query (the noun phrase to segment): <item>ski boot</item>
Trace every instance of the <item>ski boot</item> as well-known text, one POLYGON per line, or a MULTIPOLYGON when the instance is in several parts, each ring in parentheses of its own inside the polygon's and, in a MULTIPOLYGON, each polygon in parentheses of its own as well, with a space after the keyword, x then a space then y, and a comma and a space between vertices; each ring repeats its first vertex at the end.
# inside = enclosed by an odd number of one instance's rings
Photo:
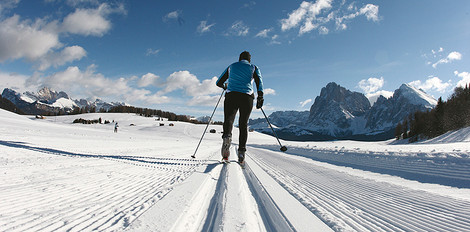
POLYGON ((223 137, 223 142, 221 150, 222 157, 223 157, 222 161, 228 161, 228 159, 230 155, 231 138, 229 137, 225 137, 224 139, 223 137))
POLYGON ((238 162, 242 168, 245 168, 245 151, 240 151, 239 149, 238 154, 238 162))

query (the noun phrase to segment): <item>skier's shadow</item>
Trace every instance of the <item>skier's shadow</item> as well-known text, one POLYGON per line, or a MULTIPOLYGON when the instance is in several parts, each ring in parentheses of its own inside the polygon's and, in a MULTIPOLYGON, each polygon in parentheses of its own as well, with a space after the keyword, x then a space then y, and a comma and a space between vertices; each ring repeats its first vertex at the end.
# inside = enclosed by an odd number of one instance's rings
POLYGON ((207 164, 206 169, 202 172, 205 173, 209 173, 216 167, 221 164, 220 162, 216 161, 213 163, 211 163, 207 164))
POLYGON ((181 165, 177 162, 170 162, 166 161, 163 157, 162 159, 154 157, 146 157, 142 158, 140 157, 126 156, 104 155, 98 155, 84 154, 65 151, 51 148, 47 148, 32 146, 25 142, 7 141, 0 140, 0 145, 17 148, 29 150, 39 152, 53 155, 66 156, 76 157, 97 158, 103 158, 119 160, 124 160, 137 162, 142 163, 168 165, 181 165), (145 158, 153 160, 145 160, 145 158))
POLYGON ((29 143, 22 142, 10 141, 6 141, 0 140, 0 145, 17 148, 25 149, 29 150, 34 151, 51 154, 66 156, 70 156, 91 157, 98 157, 94 155, 83 154, 70 152, 49 148, 46 148, 36 147, 29 145, 27 144, 29 143))

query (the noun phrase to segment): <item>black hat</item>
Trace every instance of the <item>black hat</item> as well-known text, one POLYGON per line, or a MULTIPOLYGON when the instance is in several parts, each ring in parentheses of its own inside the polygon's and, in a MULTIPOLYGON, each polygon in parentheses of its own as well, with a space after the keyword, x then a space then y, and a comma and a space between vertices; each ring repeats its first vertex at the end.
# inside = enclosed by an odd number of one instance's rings
POLYGON ((239 59, 239 61, 244 60, 248 60, 246 61, 251 62, 251 56, 249 52, 248 51, 244 51, 240 54, 239 59))

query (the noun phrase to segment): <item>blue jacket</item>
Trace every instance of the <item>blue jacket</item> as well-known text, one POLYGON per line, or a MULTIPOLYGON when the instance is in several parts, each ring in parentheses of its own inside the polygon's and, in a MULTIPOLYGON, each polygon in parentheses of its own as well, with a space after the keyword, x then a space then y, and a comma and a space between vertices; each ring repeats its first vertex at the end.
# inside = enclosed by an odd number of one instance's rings
POLYGON ((228 81, 227 92, 238 92, 243 93, 254 96, 253 83, 252 85, 253 80, 256 82, 258 96, 263 96, 263 86, 262 77, 260 71, 258 67, 250 63, 246 60, 242 60, 232 64, 226 69, 224 71, 217 80, 216 85, 223 88, 225 81, 229 80, 228 81))

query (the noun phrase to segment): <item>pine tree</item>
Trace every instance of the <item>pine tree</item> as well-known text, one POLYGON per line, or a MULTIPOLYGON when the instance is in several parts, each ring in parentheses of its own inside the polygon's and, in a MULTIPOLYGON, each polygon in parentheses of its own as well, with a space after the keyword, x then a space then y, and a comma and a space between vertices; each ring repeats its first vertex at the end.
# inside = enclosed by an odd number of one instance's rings
POLYGON ((400 123, 399 122, 395 129, 395 134, 394 134, 396 139, 398 140, 401 139, 401 136, 403 132, 403 125, 400 123))
POLYGON ((408 121, 406 118, 403 124, 402 131, 403 135, 403 139, 407 139, 408 137, 408 121))

